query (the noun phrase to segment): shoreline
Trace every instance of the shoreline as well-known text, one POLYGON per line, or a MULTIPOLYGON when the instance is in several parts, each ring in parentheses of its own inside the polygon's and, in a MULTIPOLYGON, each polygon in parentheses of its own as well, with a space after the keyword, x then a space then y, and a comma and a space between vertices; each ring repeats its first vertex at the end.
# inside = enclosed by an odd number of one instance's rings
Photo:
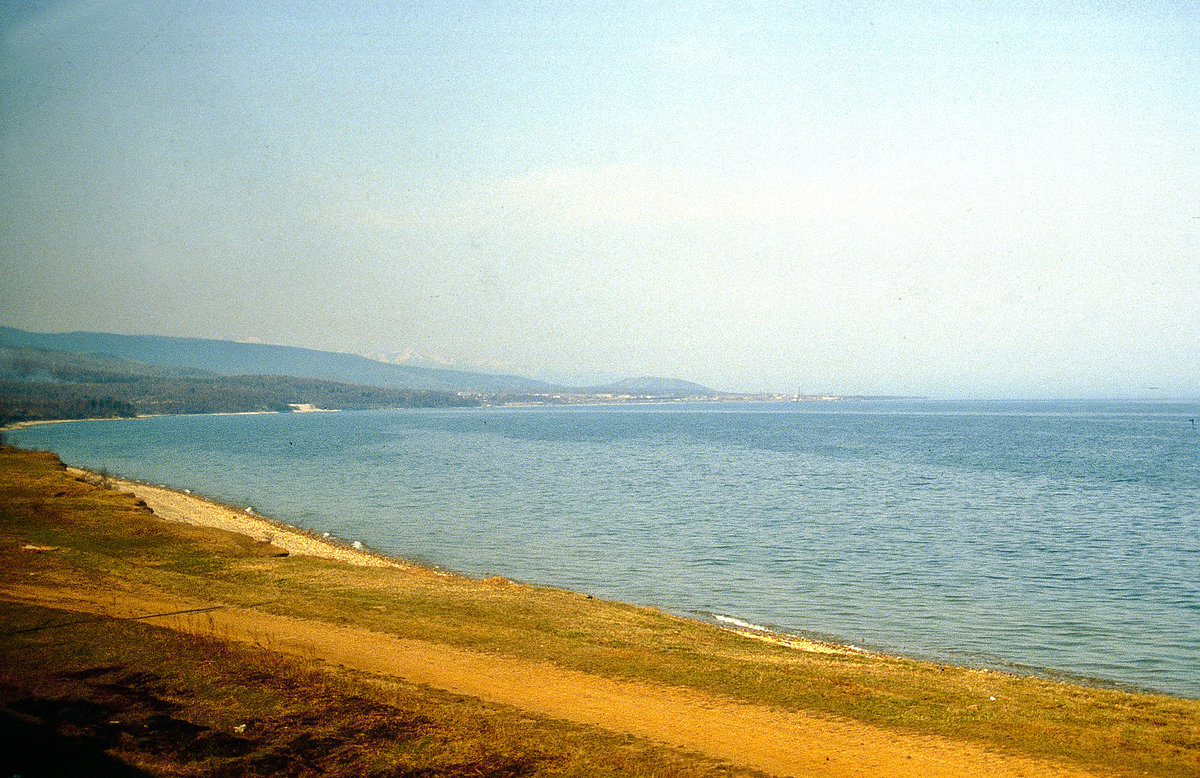
MULTIPOLYGON (((442 570, 427 564, 389 555, 357 542, 323 534, 213 500, 188 489, 176 489, 112 475, 105 475, 67 464, 68 473, 95 484, 106 477, 111 486, 130 493, 144 501, 158 519, 229 531, 278 547, 290 555, 305 556, 369 568, 402 570, 425 575, 567 591, 591 598, 592 596, 550 585, 529 584, 499 576, 475 577, 455 571, 442 570)), ((675 617, 705 625, 742 638, 814 654, 853 656, 890 661, 914 661, 986 674, 1033 678, 1093 688, 1139 693, 1164 694, 1160 691, 1118 681, 1082 676, 1054 668, 972 665, 907 655, 777 631, 727 614, 712 613, 708 619, 673 612, 675 617)), ((657 606, 614 601, 623 604, 660 610, 657 606)))
POLYGON ((164 521, 172 521, 229 531, 278 547, 290 555, 307 556, 366 567, 416 569, 420 566, 387 556, 350 541, 318 534, 253 512, 253 508, 239 509, 210 499, 187 490, 179 490, 116 476, 102 474, 67 464, 67 473, 94 484, 106 481, 117 490, 131 493, 146 503, 156 517, 164 521))
MULTIPOLYGON (((238 411, 180 414, 138 414, 134 416, 94 417, 83 418, 41 419, 18 421, 0 427, 0 433, 42 425, 71 423, 78 422, 105 422, 167 417, 168 416, 231 416, 270 415, 283 413, 283 411, 238 411)), ((339 409, 317 409, 305 410, 289 411, 289 413, 334 412, 339 409)))
MULTIPOLYGON (((522 586, 527 585, 498 576, 476 579, 457 572, 449 572, 386 554, 331 535, 320 534, 265 516, 218 502, 186 489, 181 490, 101 473, 66 464, 68 474, 96 485, 106 480, 111 487, 132 494, 146 504, 158 519, 229 531, 278 547, 289 555, 306 556, 363 567, 396 569, 436 576, 500 582, 522 586)), ((849 645, 817 640, 775 631, 728 616, 714 614, 714 621, 679 616, 744 638, 811 653, 896 659, 902 658, 849 645)))
MULTIPOLYGON (((915 651, 905 652, 904 644, 892 645, 867 642, 865 650, 838 636, 819 632, 808 638, 802 624, 795 632, 761 628, 756 624, 728 626, 721 617, 726 616, 740 623, 737 612, 715 613, 697 610, 669 610, 673 615, 737 634, 743 638, 814 652, 852 654, 895 658, 1018 677, 1032 677, 1090 687, 1140 693, 1165 694, 1182 699, 1198 699, 1177 691, 1167 691, 1149 682, 1140 683, 1115 677, 1099 677, 1072 671, 1050 661, 1040 665, 999 660, 994 655, 989 658, 915 651)), ((396 567, 425 571, 433 575, 458 577, 468 580, 484 580, 482 572, 476 575, 438 567, 435 560, 394 556, 363 546, 357 549, 352 540, 321 534, 211 500, 182 487, 175 489, 120 478, 129 488, 155 489, 175 494, 177 500, 187 495, 238 521, 228 524, 197 524, 227 529, 260 541, 272 542, 271 537, 279 538, 274 544, 291 554, 336 560, 367 567, 396 567), (284 547, 287 538, 297 539, 291 547, 284 547)), ((20 427, 72 421, 110 421, 115 419, 66 419, 62 420, 39 420, 19 423, 20 427)), ((626 601, 618 594, 614 601, 658 609, 653 600, 626 601)), ((256 415, 278 413, 270 410, 230 414, 191 414, 196 415, 256 415)), ((530 584, 539 588, 559 588, 552 583, 530 584)), ((155 510, 156 515, 163 519, 162 511, 155 510)), ((517 584, 526 585, 526 581, 514 580, 517 584)))
MULTIPOLYGON (((29 657, 29 683, 79 670, 78 648, 96 646, 98 654, 84 663, 155 680, 159 661, 179 662, 174 649, 129 631, 143 622, 207 640, 194 670, 205 685, 222 673, 238 642, 272 653, 256 653, 255 668, 282 666, 277 654, 296 656, 323 679, 364 678, 386 690, 419 688, 579 725, 622 738, 639 737, 736 766, 779 774, 914 776, 1152 774, 1190 776, 1200 752, 1194 725, 1197 703, 1161 695, 1131 697, 1115 692, 887 656, 836 656, 763 641, 762 635, 733 634, 708 622, 714 613, 691 618, 556 588, 453 575, 431 576, 422 569, 373 568, 287 556, 244 535, 180 524, 136 496, 148 486, 102 476, 104 489, 88 483, 98 476, 63 464, 54 454, 3 447, 7 559, 2 591, 11 623, 7 639, 29 657), (131 663, 131 649, 146 647, 152 654, 144 667, 131 663)), ((206 508, 257 532, 306 532, 184 491, 151 486, 151 499, 175 499, 196 523, 211 517, 206 508)), ((248 736, 273 719, 260 713, 229 713, 221 706, 216 729, 248 736)), ((321 734, 331 705, 322 700, 312 719, 321 734)), ((539 736, 536 746, 555 760, 575 747, 547 748, 539 736)), ((333 539, 320 538, 313 551, 327 558, 333 539)), ((750 619, 726 624, 747 629, 758 626, 750 619)), ((470 730, 490 742, 491 728, 470 730)), ((257 687, 264 677, 258 670, 249 677, 257 687)), ((309 732, 289 728, 289 739, 309 732)), ((217 687, 221 699, 237 697, 217 687)))

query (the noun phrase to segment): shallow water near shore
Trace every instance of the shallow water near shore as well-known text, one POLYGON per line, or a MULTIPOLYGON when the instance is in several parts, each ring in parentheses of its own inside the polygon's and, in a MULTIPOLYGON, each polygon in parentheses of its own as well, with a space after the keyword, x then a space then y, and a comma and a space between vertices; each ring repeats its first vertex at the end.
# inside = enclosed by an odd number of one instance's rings
POLYGON ((957 664, 1058 673, 1200 698, 1200 435, 1190 421, 1200 417, 1200 403, 946 403, 897 401, 744 405, 727 404, 434 410, 244 416, 191 416, 36 426, 5 433, 17 445, 54 450, 72 464, 193 491, 301 526, 446 569, 552 585, 705 618, 727 617, 795 634, 957 664))

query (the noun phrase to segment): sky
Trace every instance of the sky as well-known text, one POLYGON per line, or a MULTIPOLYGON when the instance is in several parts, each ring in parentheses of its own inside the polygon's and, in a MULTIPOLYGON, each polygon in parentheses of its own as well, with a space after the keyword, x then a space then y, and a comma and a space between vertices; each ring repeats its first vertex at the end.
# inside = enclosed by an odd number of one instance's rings
POLYGON ((181 2, 0 0, 0 324, 38 331, 83 330, 260 341, 581 382, 648 375, 687 379, 728 391, 993 397, 1200 397, 1200 2, 802 3, 740 2, 181 2))

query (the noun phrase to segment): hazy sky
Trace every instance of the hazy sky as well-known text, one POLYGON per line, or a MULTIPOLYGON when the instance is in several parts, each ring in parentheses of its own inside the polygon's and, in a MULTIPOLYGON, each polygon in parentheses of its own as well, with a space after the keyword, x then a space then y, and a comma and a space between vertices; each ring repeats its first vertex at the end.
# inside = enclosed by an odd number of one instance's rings
POLYGON ((800 3, 427 3, 75 1, 0 2, 0 324, 42 331, 89 330, 243 339, 361 353, 390 352, 545 377, 667 375, 734 390, 994 396, 1200 396, 1200 4, 1194 2, 800 3))

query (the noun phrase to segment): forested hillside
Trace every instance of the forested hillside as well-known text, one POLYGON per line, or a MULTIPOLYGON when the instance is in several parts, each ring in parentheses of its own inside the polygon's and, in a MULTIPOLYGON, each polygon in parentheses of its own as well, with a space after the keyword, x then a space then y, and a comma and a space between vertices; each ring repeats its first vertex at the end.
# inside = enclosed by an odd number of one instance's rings
POLYGON ((0 425, 23 421, 68 418, 100 418, 129 417, 141 414, 165 414, 293 410, 289 404, 310 404, 321 408, 356 409, 391 407, 433 407, 471 405, 476 402, 453 393, 364 386, 328 380, 269 375, 224 376, 189 368, 154 367, 125 360, 28 348, 0 348, 0 425))
POLYGON ((56 333, 38 333, 0 326, 0 347, 40 349, 135 362, 142 365, 176 369, 202 370, 221 375, 282 375, 422 392, 469 392, 473 393, 540 392, 554 388, 543 382, 518 376, 488 374, 383 363, 357 355, 258 343, 247 343, 208 339, 84 332, 56 333))

